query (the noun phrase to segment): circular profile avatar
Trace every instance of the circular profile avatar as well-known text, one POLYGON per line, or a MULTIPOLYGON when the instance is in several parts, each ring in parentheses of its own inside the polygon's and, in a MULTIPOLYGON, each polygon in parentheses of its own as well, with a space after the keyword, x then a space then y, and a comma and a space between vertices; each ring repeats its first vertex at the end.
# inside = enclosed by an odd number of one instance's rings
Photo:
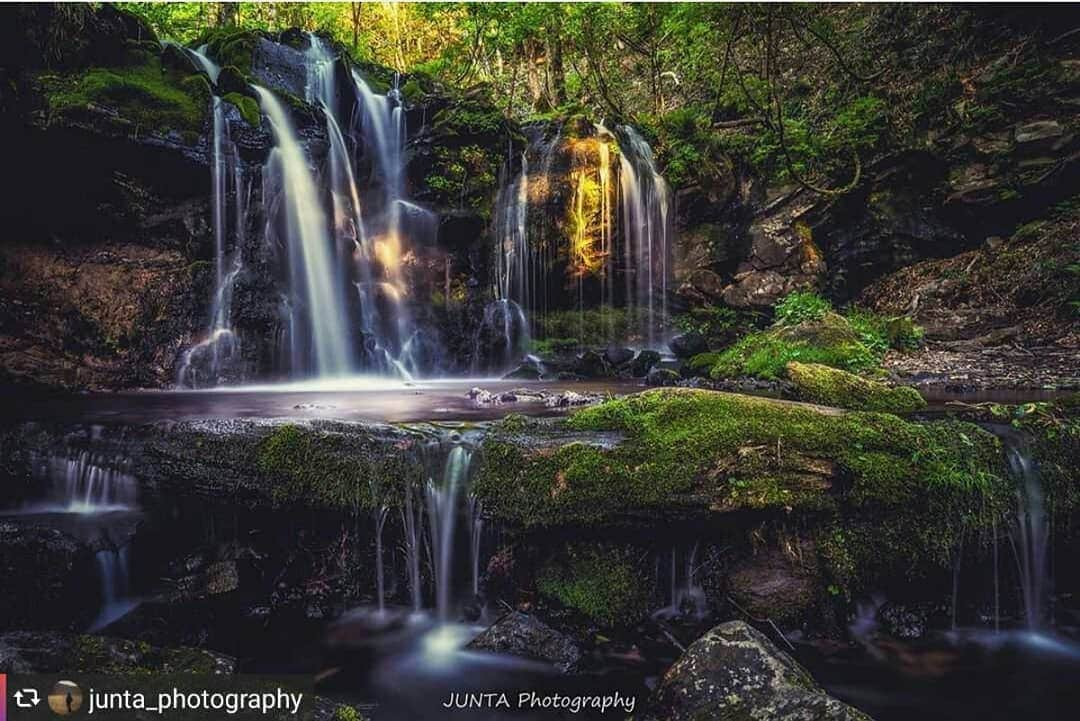
POLYGON ((65 716, 76 713, 83 705, 83 692, 74 682, 61 679, 52 689, 48 696, 48 703, 51 710, 58 715, 65 716))

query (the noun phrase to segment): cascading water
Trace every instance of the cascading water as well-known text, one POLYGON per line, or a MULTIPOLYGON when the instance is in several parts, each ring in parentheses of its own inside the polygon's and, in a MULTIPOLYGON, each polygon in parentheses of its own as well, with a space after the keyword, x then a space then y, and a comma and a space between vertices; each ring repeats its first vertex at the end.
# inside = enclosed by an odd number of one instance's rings
MULTIPOLYGON (((658 611, 657 616, 668 617, 689 615, 700 619, 708 612, 704 589, 697 583, 697 556, 699 544, 695 543, 682 553, 682 564, 679 563, 679 548, 673 547, 667 560, 668 586, 668 605, 658 611)), ((657 557, 658 577, 663 558, 657 557)))
POLYGON ((1011 472, 1017 483, 1017 514, 1010 530, 1010 540, 1016 559, 1026 624, 1030 630, 1039 630, 1047 620, 1048 612, 1046 605, 1050 596, 1051 586, 1049 571, 1050 549, 1050 521, 1046 509, 1040 474, 1024 439, 1017 434, 1010 433, 1004 435, 1005 448, 1011 472))
POLYGON ((353 369, 344 301, 335 291, 335 270, 332 258, 332 243, 312 172, 287 112, 281 102, 270 90, 253 85, 274 134, 275 145, 267 161, 263 179, 270 182, 264 187, 264 202, 278 209, 288 251, 293 298, 289 307, 291 334, 290 341, 293 373, 307 373, 325 377, 345 376, 353 369), (304 343, 299 329, 304 327, 310 343, 304 343))
POLYGON ((647 312, 647 336, 650 347, 657 344, 660 330, 667 317, 668 273, 671 237, 670 196, 666 182, 656 169, 651 148, 635 129, 627 125, 617 127, 620 151, 620 200, 622 219, 624 261, 626 265, 626 301, 628 306, 643 309, 647 312))
POLYGON ((363 323, 369 354, 380 369, 408 378, 423 371, 428 349, 407 305, 408 288, 402 270, 407 248, 405 244, 410 236, 431 233, 435 225, 434 214, 408 201, 405 189, 405 158, 404 147, 407 136, 403 103, 396 75, 394 85, 385 96, 375 94, 363 78, 353 70, 351 75, 359 106, 353 122, 365 145, 374 154, 373 183, 377 190, 374 204, 381 212, 368 216, 368 238, 358 252, 357 262, 364 268, 356 283, 363 315, 363 323))
POLYGON ((427 506, 429 518, 430 542, 430 551, 436 591, 436 606, 438 617, 442 620, 448 620, 451 607, 454 559, 456 522, 461 510, 458 500, 468 481, 472 457, 472 450, 462 445, 454 445, 447 455, 440 482, 430 478, 427 487, 427 506))
MULTIPOLYGON (((572 155, 567 213, 572 234, 566 240, 567 277, 563 285, 575 294, 574 308, 585 310, 587 279, 595 277, 598 305, 626 308, 643 341, 654 347, 663 341, 662 332, 668 312, 667 304, 670 248, 673 237, 670 191, 656 167, 651 148, 635 129, 620 125, 613 131, 597 123, 593 140, 563 145, 560 129, 549 137, 535 134, 522 158, 519 174, 507 174, 497 199, 494 230, 497 241, 495 290, 498 301, 516 304, 532 322, 531 333, 535 336, 537 319, 548 312, 548 274, 555 265, 550 238, 542 237, 554 231, 541 223, 535 229, 528 223, 531 203, 547 203, 554 196, 552 170, 556 156, 572 155), (618 145, 618 163, 612 156, 612 140, 618 145), (580 153, 586 153, 589 161, 583 164, 580 153), (615 280, 622 275, 622 288, 615 280)), ((490 312, 500 318, 509 317, 509 310, 490 312)), ((610 340, 615 341, 615 329, 613 325, 606 330, 610 340)))
POLYGON ((107 457, 84 450, 70 455, 56 455, 35 461, 35 477, 51 487, 49 501, 31 505, 27 510, 31 512, 91 514, 131 511, 137 509, 137 482, 128 470, 129 460, 122 457, 107 457))
POLYGON ((97 617, 90 627, 91 632, 100 630, 127 614, 137 605, 137 601, 130 596, 129 569, 129 554, 128 545, 118 549, 111 548, 99 550, 94 556, 101 585, 102 608, 97 617))
MULTIPOLYGON (((238 340, 231 326, 231 311, 234 282, 242 268, 241 247, 245 211, 242 167, 235 147, 230 138, 223 102, 219 96, 212 95, 213 132, 211 161, 212 201, 212 217, 215 245, 215 286, 206 336, 183 354, 177 375, 178 387, 195 388, 220 384, 239 357, 238 340), (234 248, 230 256, 228 248, 228 200, 230 179, 236 208, 234 248)), ((221 69, 200 50, 189 50, 188 54, 216 84, 221 69)))

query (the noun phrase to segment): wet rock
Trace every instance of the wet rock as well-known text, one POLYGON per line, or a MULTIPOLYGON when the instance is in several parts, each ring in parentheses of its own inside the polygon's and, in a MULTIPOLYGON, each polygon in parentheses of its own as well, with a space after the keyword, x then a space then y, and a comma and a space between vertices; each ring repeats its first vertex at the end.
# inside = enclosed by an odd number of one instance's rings
POLYGON ((613 367, 620 367, 632 361, 634 357, 634 352, 631 348, 610 346, 605 351, 603 355, 605 361, 613 367))
POLYGON ((43 632, 16 631, 0 635, 0 673, 28 673, 90 672, 106 674, 145 673, 149 671, 172 673, 230 674, 235 672, 236 660, 228 656, 203 649, 182 647, 174 648, 157 647, 140 641, 98 636, 43 632))
POLYGON ((870 721, 867 715, 830 696, 821 689, 805 669, 754 628, 739 620, 719 625, 691 645, 683 655, 668 671, 650 700, 644 717, 650 721, 697 721, 701 719, 737 719, 749 721, 870 721))
POLYGON ((634 377, 642 378, 646 376, 651 368, 661 360, 661 356, 657 351, 645 349, 640 351, 634 359, 631 365, 631 372, 634 377))
POLYGON ((1016 125, 1014 138, 1016 143, 1020 145, 1045 144, 1045 141, 1050 141, 1061 137, 1064 132, 1062 125, 1057 120, 1041 120, 1016 125))
POLYGON ((610 373, 610 369, 603 356, 595 351, 589 350, 577 356, 576 362, 574 366, 574 372, 579 375, 586 378, 607 377, 610 373))
POLYGON ((894 637, 907 640, 913 640, 921 638, 925 635, 930 617, 933 609, 926 605, 912 604, 903 604, 889 601, 882 605, 877 614, 877 618, 883 630, 894 637))
POLYGON ((513 611, 506 614, 481 634, 467 646, 471 649, 503 653, 551 662, 562 673, 569 673, 576 669, 582 658, 582 653, 574 641, 567 636, 549 627, 534 617, 517 611, 513 611))
POLYGON ((679 358, 688 358, 708 350, 708 347, 705 339, 701 334, 694 332, 689 332, 676 336, 670 340, 669 346, 673 354, 679 358))
POLYGON ((580 406, 598 402, 602 399, 598 394, 583 394, 568 390, 553 394, 547 394, 544 399, 545 405, 549 407, 561 407, 580 406))
POLYGON ((89 624, 95 613, 98 585, 94 572, 93 554, 89 546, 57 529, 0 522, 0 578, 4 579, 4 589, 0 597, 0 629, 81 628, 89 624))
POLYGON ((767 618, 785 627, 799 626, 815 609, 821 584, 820 574, 814 561, 815 553, 811 543, 803 541, 798 548, 798 557, 787 554, 776 548, 764 549, 752 556, 735 564, 729 571, 729 583, 731 595, 742 609, 758 618, 767 618))
POLYGON ((676 371, 669 368, 653 367, 648 372, 646 378, 646 385, 652 387, 664 387, 677 385, 681 378, 680 374, 676 371))

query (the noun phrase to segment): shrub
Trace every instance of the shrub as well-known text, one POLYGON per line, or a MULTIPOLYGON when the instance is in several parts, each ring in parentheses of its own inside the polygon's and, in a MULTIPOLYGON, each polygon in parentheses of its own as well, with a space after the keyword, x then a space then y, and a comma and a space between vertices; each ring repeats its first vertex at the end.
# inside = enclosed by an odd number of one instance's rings
POLYGON ((813 292, 807 291, 795 291, 783 298, 775 307, 775 323, 783 325, 794 325, 808 321, 819 320, 832 310, 832 305, 828 300, 813 292))

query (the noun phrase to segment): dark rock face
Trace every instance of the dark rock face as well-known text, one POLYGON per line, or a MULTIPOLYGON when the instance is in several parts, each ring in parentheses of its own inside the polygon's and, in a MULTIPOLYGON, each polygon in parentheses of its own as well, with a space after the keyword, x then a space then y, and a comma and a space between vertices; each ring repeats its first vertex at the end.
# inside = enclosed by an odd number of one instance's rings
POLYGON ((231 674, 235 672, 236 662, 233 658, 207 650, 191 648, 161 648, 130 640, 98 636, 19 631, 0 634, 0 671, 7 673, 39 674, 75 671, 101 673, 143 673, 150 671, 174 673, 231 674))
POLYGON ((93 618, 98 586, 94 573, 93 554, 88 546, 56 529, 20 525, 0 522, 0 574, 4 579, 4 592, 0 598, 0 629, 29 628, 47 628, 68 629, 85 627, 93 618))
POLYGON ((821 581, 815 560, 816 556, 812 544, 805 541, 800 549, 801 558, 791 558, 778 549, 766 549, 751 557, 738 562, 729 572, 730 593, 739 605, 755 617, 767 618, 783 626, 798 625, 812 613, 817 604, 821 581))
POLYGON ((735 719, 751 721, 870 721, 867 715, 826 694, 794 659, 777 648, 768 638, 746 623, 735 621, 717 626, 691 645, 679 660, 667 672, 649 703, 645 717, 651 721, 697 721, 701 719, 735 719))
POLYGON ((639 352, 631 364, 631 374, 635 377, 641 378, 646 376, 651 369, 660 361, 661 357, 659 353, 655 351, 646 349, 639 352))
POLYGON ((581 660, 582 652, 570 638, 552 629, 534 617, 523 613, 512 611, 502 617, 467 646, 471 649, 503 653, 546 661, 551 663, 564 674, 574 671, 581 660))
POLYGON ((688 358, 708 350, 708 348, 705 338, 700 334, 696 332, 689 332, 673 337, 669 344, 672 353, 679 358, 688 358))
POLYGON ((604 352, 603 356, 605 361, 613 367, 618 367, 626 365, 632 361, 635 355, 633 349, 622 347, 608 347, 604 352))

